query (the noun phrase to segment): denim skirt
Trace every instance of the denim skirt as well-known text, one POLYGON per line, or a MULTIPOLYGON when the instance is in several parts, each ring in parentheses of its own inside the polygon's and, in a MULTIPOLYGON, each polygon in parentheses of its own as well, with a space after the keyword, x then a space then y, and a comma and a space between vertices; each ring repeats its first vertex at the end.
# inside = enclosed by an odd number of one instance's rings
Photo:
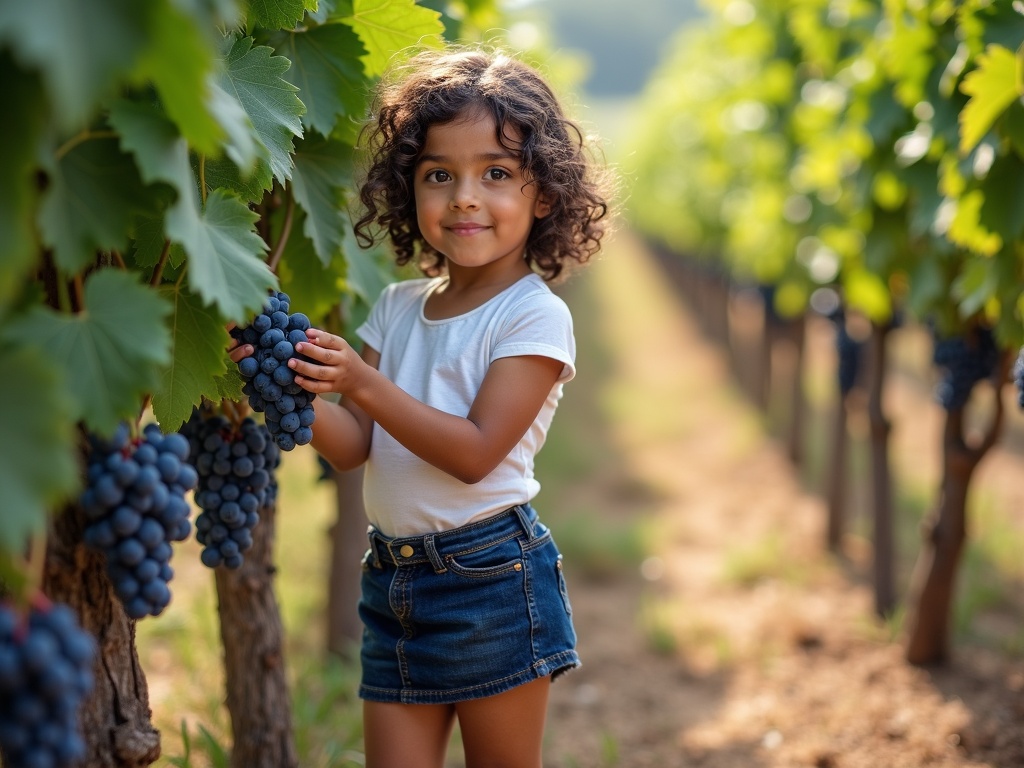
POLYGON ((361 699, 383 702, 447 704, 498 694, 543 676, 556 677, 580 664, 560 554, 549 532, 529 505, 520 505, 477 523, 420 537, 388 538, 371 526, 369 530, 370 547, 365 556, 359 613, 363 623, 361 699))

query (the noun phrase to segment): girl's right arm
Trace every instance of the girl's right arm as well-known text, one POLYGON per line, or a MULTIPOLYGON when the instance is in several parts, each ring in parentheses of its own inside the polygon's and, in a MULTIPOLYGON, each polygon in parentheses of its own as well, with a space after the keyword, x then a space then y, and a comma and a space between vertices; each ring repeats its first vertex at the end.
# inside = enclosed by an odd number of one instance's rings
MULTIPOLYGON (((343 471, 353 469, 365 462, 368 456, 372 433, 373 421, 360 407, 346 397, 337 404, 318 397, 313 402, 316 417, 311 444, 336 470, 343 471)), ((254 352, 252 345, 240 345, 234 340, 228 350, 230 359, 235 363, 254 352)), ((363 361, 375 370, 379 367, 380 353, 367 345, 361 355, 363 361)))

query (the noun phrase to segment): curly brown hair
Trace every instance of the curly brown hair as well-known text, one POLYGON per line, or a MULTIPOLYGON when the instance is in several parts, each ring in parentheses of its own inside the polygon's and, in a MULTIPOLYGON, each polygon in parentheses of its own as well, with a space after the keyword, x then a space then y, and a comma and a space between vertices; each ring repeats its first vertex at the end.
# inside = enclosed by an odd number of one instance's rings
POLYGON ((364 128, 365 148, 369 154, 366 176, 358 194, 366 212, 354 225, 356 238, 366 248, 385 236, 390 237, 399 266, 407 264, 419 253, 419 268, 430 277, 444 272, 445 258, 424 240, 417 224, 412 175, 431 125, 450 123, 472 109, 481 107, 495 118, 497 141, 520 157, 523 174, 551 204, 551 213, 535 220, 527 240, 525 261, 548 282, 560 276, 567 262, 584 263, 598 251, 607 226, 608 205, 604 196, 605 178, 592 161, 586 138, 576 123, 566 117, 558 100, 537 70, 499 49, 450 46, 444 49, 423 51, 391 70, 378 87, 372 109, 373 121, 364 128), (506 126, 512 126, 522 141, 511 147, 506 126))

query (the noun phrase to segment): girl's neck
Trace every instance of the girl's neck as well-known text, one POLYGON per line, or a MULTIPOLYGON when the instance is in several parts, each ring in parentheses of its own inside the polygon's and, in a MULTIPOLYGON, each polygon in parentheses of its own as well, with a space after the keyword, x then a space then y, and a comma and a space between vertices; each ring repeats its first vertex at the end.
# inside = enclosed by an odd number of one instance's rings
POLYGON ((486 267, 461 268, 456 265, 449 264, 448 279, 428 296, 424 309, 425 317, 432 320, 446 319, 471 311, 497 295, 532 272, 524 260, 511 268, 496 270, 490 270, 486 267))

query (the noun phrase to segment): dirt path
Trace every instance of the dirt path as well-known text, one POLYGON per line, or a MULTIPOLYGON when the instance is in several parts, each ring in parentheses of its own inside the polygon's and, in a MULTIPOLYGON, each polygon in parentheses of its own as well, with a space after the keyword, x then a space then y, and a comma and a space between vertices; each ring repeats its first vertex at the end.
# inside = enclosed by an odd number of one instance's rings
POLYGON ((706 343, 643 247, 622 233, 605 258, 566 292, 576 314, 580 375, 558 417, 574 426, 570 441, 547 450, 567 452, 557 460, 577 463, 575 479, 542 492, 556 533, 565 530, 567 565, 584 666, 553 687, 546 758, 546 768, 817 766, 821 768, 953 766, 1024 767, 1024 664, 980 648, 962 648, 948 670, 931 672, 907 666, 888 629, 871 618, 870 594, 851 570, 821 553, 823 502, 802 489, 779 445, 765 437, 758 415, 733 388, 720 353, 706 343), (585 550, 573 561, 581 521, 627 540, 634 530, 642 534, 640 563, 603 565, 585 550))

